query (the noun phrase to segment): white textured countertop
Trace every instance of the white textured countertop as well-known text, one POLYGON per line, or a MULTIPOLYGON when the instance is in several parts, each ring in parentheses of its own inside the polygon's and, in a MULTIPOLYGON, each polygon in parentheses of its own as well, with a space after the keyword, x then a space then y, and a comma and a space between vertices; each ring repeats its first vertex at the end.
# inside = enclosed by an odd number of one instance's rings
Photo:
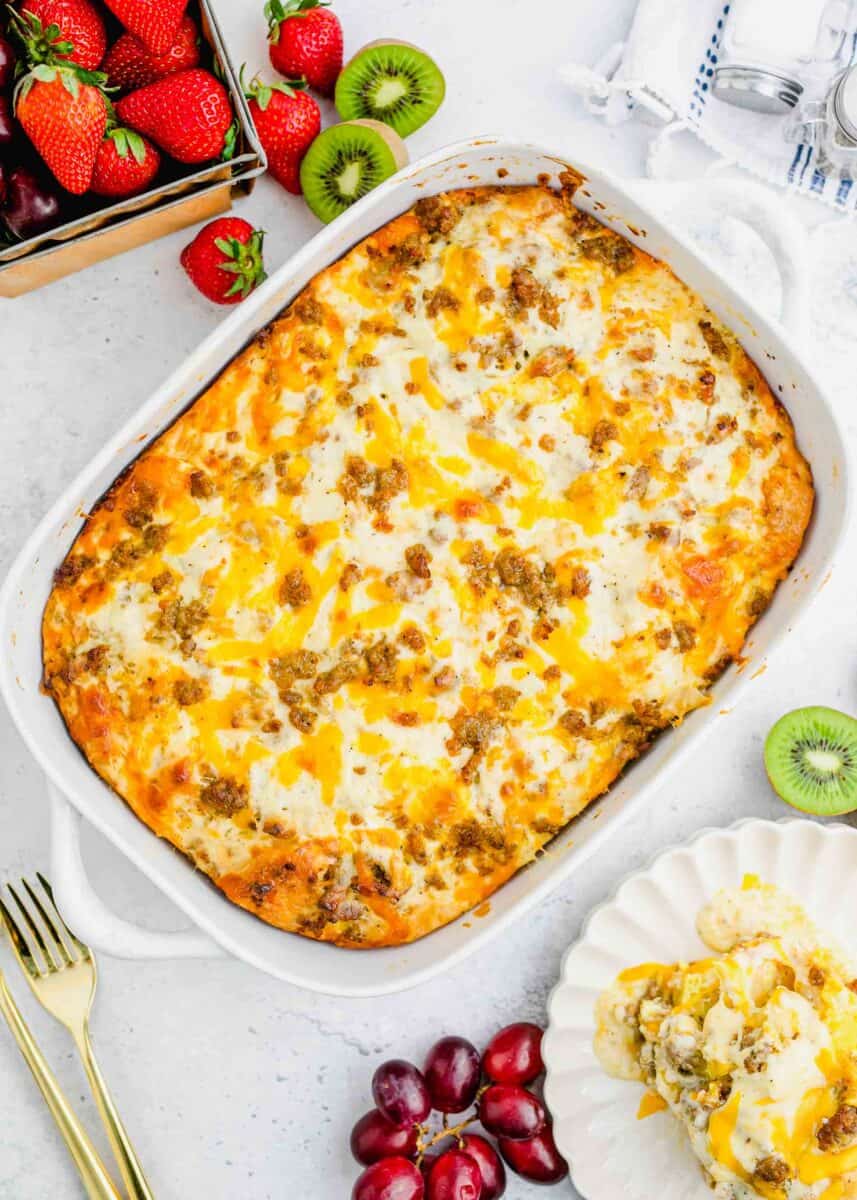
MULTIPOLYGON (((785 815, 764 779, 760 749, 766 729, 781 711, 807 702, 857 709, 856 543, 854 537, 806 625, 648 811, 629 824, 538 911, 460 967, 416 991, 378 1001, 342 1001, 305 994, 236 963, 128 963, 104 959, 93 1028, 104 1066, 159 1200, 281 1200, 345 1200, 357 1170, 346 1145, 352 1123, 370 1105, 369 1084, 374 1065, 392 1055, 418 1059, 441 1033, 458 1032, 481 1044, 498 1026, 515 1019, 541 1020, 561 956, 587 913, 629 871, 697 829, 751 815, 785 815)), ((14 302, 0 300, 0 571, 52 500, 109 435, 224 315, 191 290, 176 261, 188 235, 178 234, 14 302)), ((413 158, 445 142, 483 132, 506 132, 604 163, 622 175, 641 175, 648 130, 634 123, 609 130, 588 116, 557 80, 556 69, 566 59, 591 60, 626 30, 634 0, 398 0, 334 0, 345 29, 346 53, 381 34, 413 40, 435 53, 447 74, 448 97, 439 115, 409 141, 413 158)), ((70 1163, 6 1030, 0 1026, 0 1199, 35 1200, 80 1196, 70 1163)), ((48 868, 48 818, 44 784, 4 712, 0 712, 0 879, 48 868)), ((84 847, 95 885, 124 915, 161 928, 179 928, 183 917, 105 842, 89 831, 84 847)), ((265 180, 238 212, 268 229, 268 268, 277 267, 317 226, 301 203, 265 180)), ((815 295, 811 356, 855 436, 853 350, 824 328, 825 296, 815 295)), ((94 1108, 66 1037, 31 1002, 4 946, 0 960, 70 1094, 90 1119, 94 1108)), ((262 0, 214 0, 235 59, 256 66, 264 62, 262 0)), ((741 252, 741 275, 761 294, 776 284, 770 261, 741 252)), ((509 1200, 523 1200, 538 1193, 515 1179, 508 1188, 509 1200)), ((857 229, 844 268, 857 278, 857 229)), ((827 214, 804 204, 799 212, 817 221, 827 214)), ((715 251, 735 244, 710 236, 715 251)))

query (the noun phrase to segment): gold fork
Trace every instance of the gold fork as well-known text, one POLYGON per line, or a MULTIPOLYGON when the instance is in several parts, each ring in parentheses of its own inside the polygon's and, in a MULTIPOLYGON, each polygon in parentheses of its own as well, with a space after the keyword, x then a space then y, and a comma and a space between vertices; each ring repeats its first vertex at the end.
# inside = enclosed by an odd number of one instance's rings
POLYGON ((23 878, 21 884, 42 923, 43 931, 30 909, 11 885, 7 886, 32 940, 28 939, 0 897, 0 913, 9 931, 14 951, 33 992, 44 1008, 69 1030, 84 1064, 91 1088, 112 1146, 130 1200, 153 1200, 153 1195, 94 1055, 89 1030, 89 1019, 97 983, 96 965, 90 949, 69 930, 57 910, 50 885, 42 875, 36 874, 43 890, 43 896, 23 878), (34 952, 33 943, 42 957, 34 952))
POLYGON ((76 1165, 89 1200, 119 1200, 119 1196, 98 1153, 63 1092, 34 1039, 0 972, 0 1009, 39 1088, 76 1165))

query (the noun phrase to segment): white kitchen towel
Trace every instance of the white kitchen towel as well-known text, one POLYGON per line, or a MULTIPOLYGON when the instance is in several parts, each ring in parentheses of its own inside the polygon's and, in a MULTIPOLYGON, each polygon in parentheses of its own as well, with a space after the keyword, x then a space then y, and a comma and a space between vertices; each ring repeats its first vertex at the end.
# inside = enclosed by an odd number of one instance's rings
MULTIPOLYGON (((824 174, 817 165, 818 148, 806 142, 789 143, 783 135, 788 118, 759 114, 719 101, 712 93, 712 81, 719 57, 722 34, 731 5, 723 0, 640 0, 626 42, 615 44, 595 66, 571 64, 561 70, 562 78, 586 100, 587 106, 613 124, 636 113, 660 122, 664 128, 653 138, 648 164, 649 174, 656 178, 668 174, 669 138, 680 129, 692 129, 719 157, 720 163, 745 167, 768 182, 816 197, 845 212, 857 212, 857 184, 824 174)), ((833 67, 808 80, 803 100, 823 97, 833 67)), ((845 38, 838 69, 857 61, 857 28, 850 28, 845 38)), ((783 0, 784 6, 801 0, 783 0)))

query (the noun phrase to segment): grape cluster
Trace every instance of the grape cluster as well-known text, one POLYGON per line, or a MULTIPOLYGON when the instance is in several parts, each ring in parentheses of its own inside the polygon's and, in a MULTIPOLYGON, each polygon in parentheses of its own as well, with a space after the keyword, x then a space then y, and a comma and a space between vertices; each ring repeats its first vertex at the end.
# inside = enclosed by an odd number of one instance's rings
POLYGON ((527 1087, 542 1073, 541 1028, 531 1023, 516 1023, 497 1032, 482 1056, 468 1040, 454 1036, 443 1038, 430 1049, 422 1072, 400 1058, 383 1063, 373 1075, 372 1090, 376 1106, 359 1120, 351 1133, 351 1150, 356 1160, 366 1168, 355 1182, 351 1200, 498 1200, 506 1189, 505 1163, 524 1178, 541 1184, 556 1183, 567 1175, 569 1168, 556 1147, 544 1103, 527 1087), (465 1131, 477 1122, 496 1139, 496 1146, 483 1135, 465 1131), (441 1114, 441 1127, 433 1132, 430 1122, 432 1111, 441 1114), (473 1108, 469 1115, 452 1125, 449 1118, 473 1108))

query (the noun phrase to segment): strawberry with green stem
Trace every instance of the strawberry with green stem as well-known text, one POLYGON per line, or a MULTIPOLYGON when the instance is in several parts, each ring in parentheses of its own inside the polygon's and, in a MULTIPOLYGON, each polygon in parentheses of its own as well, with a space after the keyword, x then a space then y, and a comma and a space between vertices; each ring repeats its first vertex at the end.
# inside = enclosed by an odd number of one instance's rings
POLYGON ((51 65, 60 60, 70 60, 85 70, 95 70, 103 60, 107 45, 105 26, 98 11, 89 0, 23 0, 16 10, 8 5, 8 21, 10 30, 22 44, 26 60, 31 67, 43 63, 51 65))
POLYGON ((288 78, 304 77, 310 86, 326 96, 332 96, 343 61, 343 35, 339 20, 329 8, 326 0, 267 0, 264 11, 269 27, 269 54, 272 65, 280 73, 288 78))
POLYGON ((134 130, 121 127, 109 129, 98 150, 91 182, 91 190, 96 195, 119 198, 135 195, 147 190, 157 175, 161 164, 161 155, 150 141, 134 130))
POLYGON ((81 195, 89 189, 99 149, 108 125, 108 102, 102 88, 107 78, 102 74, 84 70, 74 65, 52 65, 41 63, 19 81, 15 94, 15 114, 25 132, 60 184, 72 194, 81 195))
POLYGON ((235 304, 246 298, 266 277, 263 260, 263 231, 254 229, 247 221, 234 217, 218 218, 205 226, 185 248, 181 255, 181 263, 193 283, 204 296, 218 304, 235 304))
POLYGON ((234 154, 237 128, 229 96, 223 84, 208 71, 201 68, 194 68, 169 75, 120 99, 115 105, 120 121, 146 135, 162 149, 180 162, 190 164, 221 158, 226 160, 234 154))
POLYGON ((291 80, 267 84, 257 76, 246 86, 244 82, 244 67, 241 69, 241 82, 252 119, 268 159, 268 171, 281 185, 294 194, 301 194, 300 165, 307 150, 321 129, 321 114, 318 104, 305 90, 305 80, 291 80))

